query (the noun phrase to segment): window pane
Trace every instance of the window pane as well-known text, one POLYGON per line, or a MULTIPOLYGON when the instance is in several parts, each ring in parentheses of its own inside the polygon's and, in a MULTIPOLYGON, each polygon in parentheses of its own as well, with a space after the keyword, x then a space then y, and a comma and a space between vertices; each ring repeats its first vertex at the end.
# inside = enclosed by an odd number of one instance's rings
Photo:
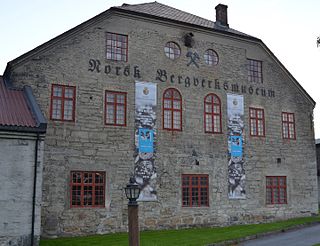
POLYGON ((64 120, 72 120, 73 118, 73 101, 69 100, 67 101, 65 101, 64 104, 64 120))
POLYGON ((62 105, 62 103, 60 99, 53 99, 52 112, 52 119, 61 119, 62 105))
POLYGON ((62 87, 58 86, 53 86, 53 96, 58 97, 62 97, 62 87))
POLYGON ((73 96, 74 92, 74 89, 72 88, 65 88, 65 98, 73 98, 74 94, 73 96))

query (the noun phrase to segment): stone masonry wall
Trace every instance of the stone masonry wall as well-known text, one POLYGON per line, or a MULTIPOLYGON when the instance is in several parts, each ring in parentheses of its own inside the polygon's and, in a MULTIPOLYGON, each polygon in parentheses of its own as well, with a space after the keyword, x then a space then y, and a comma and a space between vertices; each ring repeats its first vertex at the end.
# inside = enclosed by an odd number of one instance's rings
POLYGON ((317 212, 317 191, 316 162, 314 152, 314 138, 311 119, 313 109, 311 104, 270 54, 261 45, 239 38, 230 38, 224 35, 196 29, 139 19, 127 16, 112 15, 80 30, 74 35, 64 38, 53 46, 13 68, 11 79, 15 85, 30 85, 44 114, 49 118, 51 87, 52 83, 76 86, 76 122, 61 122, 49 120, 45 144, 42 219, 42 235, 48 237, 125 231, 127 227, 127 202, 123 190, 134 167, 134 103, 135 81, 155 82, 158 86, 157 113, 157 157, 156 161, 158 201, 140 203, 140 224, 142 229, 177 228, 195 226, 218 226, 239 223, 254 223, 307 215, 317 212), (244 150, 247 200, 228 200, 227 145, 227 93, 244 94, 245 125, 244 130, 244 150), (71 170, 106 171, 106 208, 70 208, 70 174, 71 170), (209 174, 209 207, 190 208, 181 207, 181 174, 209 174), (168 87, 178 88, 182 96, 183 116, 183 130, 179 132, 169 132, 162 129, 162 93, 168 87), (104 90, 127 91, 127 127, 104 126, 104 90), (214 93, 220 97, 222 104, 222 134, 205 134, 203 127, 203 99, 209 93, 214 93), (127 34, 129 40, 128 63, 107 61, 105 57, 105 32, 127 34), (288 203, 280 205, 266 205, 265 176, 287 176, 287 187, 288 203), (265 110, 266 137, 260 138, 250 137, 248 118, 249 107, 259 107, 265 110), (281 133, 281 112, 294 112, 296 121, 296 140, 283 140, 281 133), (247 58, 263 61, 263 84, 249 83, 247 78, 247 58), (192 64, 188 66, 187 50, 181 37, 188 32, 194 33, 195 45, 193 49, 200 55, 199 68, 192 64), (164 53, 164 44, 169 41, 175 41, 181 48, 181 57, 175 60, 168 59, 164 53), (204 64, 203 55, 208 48, 214 49, 219 55, 219 64, 213 67, 204 64), (101 63, 100 72, 97 68, 90 70, 89 59, 101 63), (199 165, 192 165, 193 150, 198 154, 199 165), (262 96, 261 88, 275 92, 273 96, 262 96), (240 90, 241 86, 246 88, 245 92, 240 90), (281 163, 276 162, 281 157, 281 163))
MULTIPOLYGON (((35 155, 35 137, 31 135, 20 134, 16 135, 11 133, 0 132, 0 180, 1 186, 0 209, 0 245, 6 246, 6 245, 29 246, 31 242, 32 207, 35 155)), ((38 152, 37 187, 35 217, 34 240, 34 245, 38 245, 40 237, 41 207, 42 188, 41 190, 42 180, 43 141, 40 141, 38 152)))

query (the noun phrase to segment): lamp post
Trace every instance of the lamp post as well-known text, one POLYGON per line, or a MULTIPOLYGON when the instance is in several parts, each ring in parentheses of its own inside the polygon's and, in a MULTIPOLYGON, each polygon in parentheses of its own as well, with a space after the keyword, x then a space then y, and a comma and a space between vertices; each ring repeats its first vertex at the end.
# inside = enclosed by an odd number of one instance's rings
POLYGON ((129 239, 129 246, 139 246, 139 233, 138 214, 138 204, 136 200, 137 200, 140 194, 140 188, 136 183, 135 185, 135 181, 133 177, 132 178, 131 176, 130 181, 125 188, 124 187, 126 196, 129 201, 128 202, 128 219, 129 239))

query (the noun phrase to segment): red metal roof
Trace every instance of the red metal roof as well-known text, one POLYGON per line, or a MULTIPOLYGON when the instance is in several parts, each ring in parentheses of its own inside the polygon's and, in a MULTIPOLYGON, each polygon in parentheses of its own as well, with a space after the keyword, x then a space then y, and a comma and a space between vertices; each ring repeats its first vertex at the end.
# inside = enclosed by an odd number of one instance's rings
POLYGON ((27 101, 24 95, 24 91, 23 90, 7 88, 3 80, 3 77, 0 76, 0 125, 5 126, 29 127, 36 127, 37 125, 36 121, 32 115, 32 113, 28 106, 27 101))

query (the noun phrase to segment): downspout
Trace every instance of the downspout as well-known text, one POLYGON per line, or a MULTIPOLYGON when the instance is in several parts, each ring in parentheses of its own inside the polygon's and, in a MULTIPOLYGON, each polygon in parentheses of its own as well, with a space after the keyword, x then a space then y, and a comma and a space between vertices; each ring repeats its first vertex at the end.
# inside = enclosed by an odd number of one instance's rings
POLYGON ((37 172, 38 154, 38 146, 40 137, 38 132, 37 135, 35 145, 35 151, 34 166, 34 170, 33 189, 32 206, 32 212, 31 237, 31 246, 35 245, 34 244, 34 240, 35 218, 36 197, 36 193, 37 177, 37 172))

